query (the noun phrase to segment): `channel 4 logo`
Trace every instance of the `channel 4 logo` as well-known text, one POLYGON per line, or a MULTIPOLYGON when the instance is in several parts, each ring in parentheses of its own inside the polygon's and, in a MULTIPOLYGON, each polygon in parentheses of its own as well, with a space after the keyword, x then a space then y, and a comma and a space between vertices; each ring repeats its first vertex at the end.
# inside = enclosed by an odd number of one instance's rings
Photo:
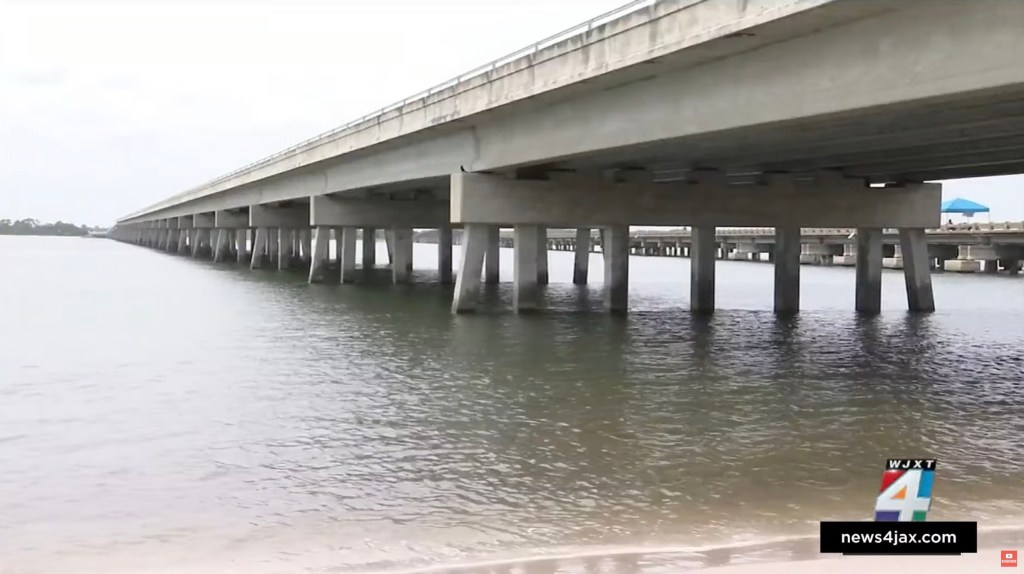
POLYGON ((880 492, 876 500, 875 522, 922 522, 926 520, 927 513, 930 509, 937 459, 888 459, 883 474, 880 492))

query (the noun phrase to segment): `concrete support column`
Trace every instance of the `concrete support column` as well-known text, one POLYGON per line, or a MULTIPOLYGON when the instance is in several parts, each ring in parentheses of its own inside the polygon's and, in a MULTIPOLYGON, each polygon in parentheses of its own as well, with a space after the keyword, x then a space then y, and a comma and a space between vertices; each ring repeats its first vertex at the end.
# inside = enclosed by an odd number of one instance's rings
POLYGON ((376 259, 376 229, 371 227, 366 227, 362 229, 362 265, 364 270, 372 269, 375 265, 376 259))
POLYGON ((604 257, 604 299, 605 309, 611 313, 626 313, 628 305, 629 240, 629 226, 613 226, 605 229, 604 237, 607 241, 604 257))
POLYGON ((388 228, 390 229, 386 229, 384 234, 385 238, 386 249, 388 260, 388 264, 393 266, 394 262, 394 234, 393 229, 388 228))
POLYGON ((800 271, 801 235, 799 227, 775 227, 775 255, 774 268, 775 272, 774 305, 774 312, 783 314, 794 313, 799 310, 800 288, 800 271))
POLYGON ((181 234, 181 230, 175 227, 168 230, 168 236, 167 241, 165 246, 165 250, 171 252, 176 252, 178 248, 179 242, 179 238, 181 234))
POLYGON ((901 269, 904 267, 902 250, 900 245, 896 244, 894 247, 893 257, 883 257, 883 267, 893 269, 901 269))
POLYGON ((179 232, 177 247, 177 254, 183 254, 187 253, 188 249, 188 235, 194 231, 191 229, 180 229, 179 232))
POLYGON ((301 232, 300 240, 302 252, 301 256, 302 260, 305 264, 311 264, 312 258, 312 229, 303 229, 301 232))
POLYGON ((539 305, 538 268, 539 252, 538 243, 540 242, 542 226, 536 225, 516 225, 514 229, 514 266, 513 307, 516 312, 535 310, 539 305))
POLYGON ((439 279, 442 284, 449 284, 453 281, 452 258, 452 229, 450 225, 446 225, 438 228, 438 257, 439 279))
MULTIPOLYGON (((588 281, 589 255, 591 248, 591 228, 577 228, 576 233, 574 247, 574 264, 573 283, 577 285, 585 285, 588 281)), ((627 254, 628 252, 628 238, 627 240, 627 254)))
POLYGON ((355 281, 355 275, 356 267, 355 262, 357 234, 357 227, 345 226, 340 229, 341 233, 338 243, 338 252, 340 272, 340 283, 351 283, 355 281))
POLYGON ((460 270, 457 276, 452 308, 453 313, 473 312, 476 308, 479 294, 481 275, 489 239, 490 230, 493 226, 478 224, 466 224, 463 228, 462 238, 460 270))
POLYGON ((546 285, 549 283, 548 262, 548 245, 547 228, 544 226, 538 226, 537 251, 536 267, 537 271, 537 283, 540 285, 546 285))
POLYGON ((252 254, 250 266, 251 269, 257 269, 261 267, 266 253, 268 241, 269 230, 266 228, 258 228, 254 230, 254 235, 252 249, 252 254))
POLYGON ((247 254, 247 240, 248 230, 244 228, 235 229, 235 239, 236 261, 239 263, 245 263, 247 254))
POLYGON ((211 230, 208 228, 197 228, 193 230, 195 239, 194 244, 192 247, 192 257, 197 259, 200 255, 209 244, 209 239, 211 230))
POLYGON ((221 228, 216 230, 217 234, 214 250, 214 256, 213 258, 214 262, 221 262, 225 260, 228 252, 230 230, 221 228))
POLYGON ((857 312, 868 314, 878 314, 881 310, 881 288, 883 261, 882 228, 857 228, 855 253, 856 261, 856 286, 855 307, 857 312))
POLYGON ((929 264, 929 258, 924 228, 900 228, 899 235, 904 267, 904 271, 909 309, 914 311, 933 312, 935 308, 929 264))
POLYGON ((970 246, 958 246, 958 258, 954 260, 947 260, 944 264, 944 270, 961 273, 974 273, 981 270, 981 263, 973 258, 970 246))
POLYGON ((279 239, 280 233, 278 229, 274 228, 269 228, 267 231, 267 256, 271 265, 275 264, 278 258, 279 248, 279 239))
POLYGON ((318 226, 312 229, 312 237, 310 259, 310 266, 308 280, 309 283, 320 282, 323 278, 323 271, 328 257, 329 251, 330 228, 326 226, 318 226))
MULTIPOLYGON (((833 257, 833 264, 843 266, 851 266, 856 265, 857 259, 857 248, 856 244, 843 244, 843 255, 837 255, 833 257)), ((858 237, 860 233, 860 230, 858 230, 858 237)))
POLYGON ((500 227, 495 225, 493 226, 486 226, 486 248, 484 278, 485 283, 490 284, 495 284, 499 283, 500 254, 500 227))
POLYGON ((285 270, 289 267, 291 258, 292 236, 293 230, 285 228, 279 228, 277 236, 277 266, 278 270, 285 270))
POLYGON ((751 258, 751 254, 756 251, 755 245, 751 242, 737 242, 735 250, 726 257, 730 260, 749 261, 751 258))
POLYGON ((691 262, 690 308, 693 313, 713 313, 715 305, 715 273, 716 255, 715 226, 698 226, 691 229, 690 258, 691 262))
POLYGON ((800 263, 805 264, 824 265, 831 264, 832 258, 832 253, 830 247, 820 242, 814 242, 810 243, 805 243, 801 245, 800 254, 800 263))
POLYGON ((413 229, 406 227, 396 227, 392 229, 393 246, 392 249, 392 277, 394 283, 406 283, 410 281, 413 268, 413 229))

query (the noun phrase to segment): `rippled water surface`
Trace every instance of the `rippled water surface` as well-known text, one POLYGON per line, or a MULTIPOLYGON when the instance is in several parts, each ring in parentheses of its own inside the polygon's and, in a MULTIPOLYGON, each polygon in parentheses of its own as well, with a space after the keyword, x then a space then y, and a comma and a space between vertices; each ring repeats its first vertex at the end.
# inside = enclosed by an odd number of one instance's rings
MULTIPOLYGON (((854 315, 852 269, 803 267, 803 310, 796 319, 778 320, 771 314, 772 270, 768 264, 719 262, 717 314, 707 320, 687 313, 688 260, 632 257, 630 315, 624 319, 601 314, 601 261, 594 255, 589 288, 571 286, 571 253, 552 252, 543 314, 512 315, 508 283, 486 292, 480 314, 455 317, 449 313, 451 290, 436 284, 434 246, 417 244, 415 284, 392 287, 383 268, 358 285, 307 285, 301 272, 256 271, 173 256, 105 240, 0 237, 0 572, 342 572, 387 571, 551 555, 629 554, 638 548, 702 549, 814 534, 821 519, 865 519, 871 515, 884 457, 929 456, 940 460, 933 517, 978 520, 983 528, 1024 525, 1024 279, 1006 277, 936 275, 937 314, 908 315, 900 272, 885 273, 882 316, 867 320, 854 315)), ((670 570, 700 566, 680 553, 670 570)), ((511 278, 511 251, 503 251, 503 280, 511 278)), ((624 571, 648 571, 626 559, 624 571)))

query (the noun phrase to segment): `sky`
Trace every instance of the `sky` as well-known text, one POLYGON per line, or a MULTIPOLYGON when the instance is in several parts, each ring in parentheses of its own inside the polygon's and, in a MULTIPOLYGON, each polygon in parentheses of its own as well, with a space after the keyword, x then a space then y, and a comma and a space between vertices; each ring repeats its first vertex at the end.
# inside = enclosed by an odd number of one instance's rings
MULTIPOLYGON (((450 0, 443 2, 384 0, 264 0, 56 2, 45 0, 0 0, 0 218, 58 220, 91 225, 111 225, 117 218, 392 103, 620 5, 624 0, 450 0)), ((1024 176, 955 181, 944 186, 944 197, 965 196, 992 207, 991 220, 1024 220, 1024 176)))

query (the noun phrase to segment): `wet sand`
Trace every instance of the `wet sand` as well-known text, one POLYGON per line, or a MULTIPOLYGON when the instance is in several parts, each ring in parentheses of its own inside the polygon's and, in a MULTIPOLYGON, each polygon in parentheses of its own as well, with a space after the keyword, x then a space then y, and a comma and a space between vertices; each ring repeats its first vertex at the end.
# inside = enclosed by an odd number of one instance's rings
MULTIPOLYGON (((869 572, 873 574, 903 574, 910 569, 915 569, 933 574, 974 574, 1000 571, 1000 549, 996 548, 980 549, 977 554, 957 556, 847 556, 814 560, 728 566, 709 568, 698 572, 713 574, 815 574, 825 572, 832 574, 861 574, 869 572)), ((1001 570, 1006 573, 1014 570, 1001 570)))

